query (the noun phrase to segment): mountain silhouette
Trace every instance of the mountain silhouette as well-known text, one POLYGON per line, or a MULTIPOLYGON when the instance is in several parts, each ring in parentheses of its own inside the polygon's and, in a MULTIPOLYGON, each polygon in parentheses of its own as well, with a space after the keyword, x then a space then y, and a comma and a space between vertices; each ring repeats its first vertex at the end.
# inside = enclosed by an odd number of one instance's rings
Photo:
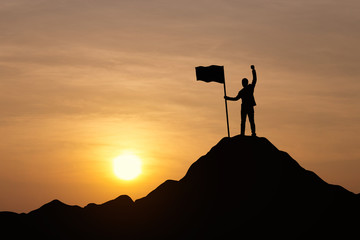
POLYGON ((19 214, 8 212, 0 212, 0 220, 3 234, 7 233, 14 238, 32 237, 46 239, 236 239, 247 238, 256 239, 273 237, 284 239, 293 239, 355 236, 360 222, 360 196, 339 186, 326 183, 314 173, 303 168, 285 152, 280 151, 265 138, 238 136, 230 138, 224 138, 207 153, 192 164, 183 178, 178 181, 167 180, 143 198, 134 201, 128 196, 122 195, 115 199, 102 204, 89 204, 83 208, 76 206, 71 206, 55 200, 27 214, 19 214))

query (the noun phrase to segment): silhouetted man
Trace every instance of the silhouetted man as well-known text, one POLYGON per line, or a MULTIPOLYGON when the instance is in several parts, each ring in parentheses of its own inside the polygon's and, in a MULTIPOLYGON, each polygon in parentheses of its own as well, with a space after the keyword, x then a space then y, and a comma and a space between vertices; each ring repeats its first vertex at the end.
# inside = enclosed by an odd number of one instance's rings
POLYGON ((256 104, 254 96, 254 89, 257 81, 257 77, 254 65, 251 65, 253 79, 251 84, 248 84, 248 79, 243 77, 242 81, 243 89, 240 90, 237 96, 233 98, 234 97, 223 96, 227 100, 236 101, 240 99, 241 98, 242 99, 241 112, 241 135, 245 135, 245 130, 246 116, 250 117, 249 118, 250 124, 251 126, 252 136, 256 136, 255 126, 254 115, 254 107, 256 104))

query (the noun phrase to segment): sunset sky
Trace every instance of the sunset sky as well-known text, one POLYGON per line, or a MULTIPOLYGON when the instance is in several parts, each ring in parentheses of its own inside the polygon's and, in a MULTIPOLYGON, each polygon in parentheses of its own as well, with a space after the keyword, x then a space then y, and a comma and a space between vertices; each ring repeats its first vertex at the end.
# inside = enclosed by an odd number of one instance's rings
MULTIPOLYGON (((90 202, 102 203, 123 194, 129 195, 133 200, 143 197, 167 179, 181 179, 191 164, 227 135, 222 84, 196 81, 194 67, 223 64, 225 71, 228 96, 235 96, 241 87, 242 77, 251 78, 250 64, 255 64, 258 75, 258 81, 255 91, 256 102, 255 115, 258 136, 266 137, 279 149, 287 152, 305 168, 314 172, 327 182, 340 185, 357 194, 360 190, 360 0, 306 0, 300 1, 278 0, 180 0, 0 0, 0 154, 0 211, 28 212, 56 198, 67 204, 83 206, 90 202), (112 159, 125 152, 132 152, 142 159, 142 173, 135 180, 125 181, 116 177, 113 170, 112 159)), ((232 136, 240 133, 240 102, 229 102, 230 131, 232 136)), ((250 134, 249 122, 245 133, 250 134)))

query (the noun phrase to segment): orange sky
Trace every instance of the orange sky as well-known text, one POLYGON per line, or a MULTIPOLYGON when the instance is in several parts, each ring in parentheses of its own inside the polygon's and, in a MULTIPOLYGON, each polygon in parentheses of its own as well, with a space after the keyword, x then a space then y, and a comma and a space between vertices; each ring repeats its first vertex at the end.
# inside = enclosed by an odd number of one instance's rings
MULTIPOLYGON (((235 96, 240 88, 242 77, 251 78, 250 64, 255 64, 258 74, 258 82, 255 92, 256 101, 255 116, 258 135, 266 137, 280 149, 286 151, 304 167, 315 172, 327 182, 341 185, 354 192, 360 192, 360 67, 360 26, 360 1, 307 0, 303 1, 267 0, 240 1, 230 0, 184 0, 180 1, 164 0, 104 0, 100 1, 80 0, 2 0, 0 4, 0 131, 2 138, 0 145, 0 211, 28 212, 56 198, 68 204, 84 205, 90 202, 101 203, 126 193, 134 199, 143 197, 166 179, 181 179, 190 165, 226 135, 223 89, 220 84, 195 81, 195 66, 216 64, 225 66, 225 70, 228 95, 235 96), (116 178, 112 169, 112 159, 127 150, 135 151, 143 160, 143 173, 137 180, 125 182, 116 178)), ((240 117, 240 102, 229 102, 230 127, 232 136, 239 133, 240 117)))

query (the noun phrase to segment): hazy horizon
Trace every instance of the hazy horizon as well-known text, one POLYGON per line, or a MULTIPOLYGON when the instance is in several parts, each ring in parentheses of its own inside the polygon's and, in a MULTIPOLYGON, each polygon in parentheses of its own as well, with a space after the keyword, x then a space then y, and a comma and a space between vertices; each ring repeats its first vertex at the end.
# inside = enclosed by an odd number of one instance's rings
MULTIPOLYGON (((146 195, 165 180, 182 178, 191 164, 227 135, 226 128, 223 89, 221 84, 198 82, 195 77, 195 66, 224 65, 228 96, 235 96, 241 87, 241 78, 251 78, 250 64, 255 64, 258 75, 258 81, 255 92, 256 103, 255 118, 258 136, 267 138, 279 149, 287 152, 303 167, 314 172, 329 183, 340 185, 355 193, 360 193, 360 93, 360 64, 359 2, 354 0, 336 1, 315 0, 297 1, 274 0, 270 2, 262 0, 244 1, 225 0, 179 1, 154 0, 150 1, 109 0, 101 1, 4 0, 0 4, 0 70, 0 131, 3 139, 0 143, 0 211, 28 212, 54 199, 73 205, 83 206, 91 202, 102 203, 125 193, 135 200, 146 195), (122 181, 113 174, 112 160, 124 151, 133 151, 143 160, 142 174, 134 181, 122 181)), ((240 133, 240 102, 229 102, 230 131, 232 136, 240 133)), ((245 133, 250 134, 249 122, 245 133)))

